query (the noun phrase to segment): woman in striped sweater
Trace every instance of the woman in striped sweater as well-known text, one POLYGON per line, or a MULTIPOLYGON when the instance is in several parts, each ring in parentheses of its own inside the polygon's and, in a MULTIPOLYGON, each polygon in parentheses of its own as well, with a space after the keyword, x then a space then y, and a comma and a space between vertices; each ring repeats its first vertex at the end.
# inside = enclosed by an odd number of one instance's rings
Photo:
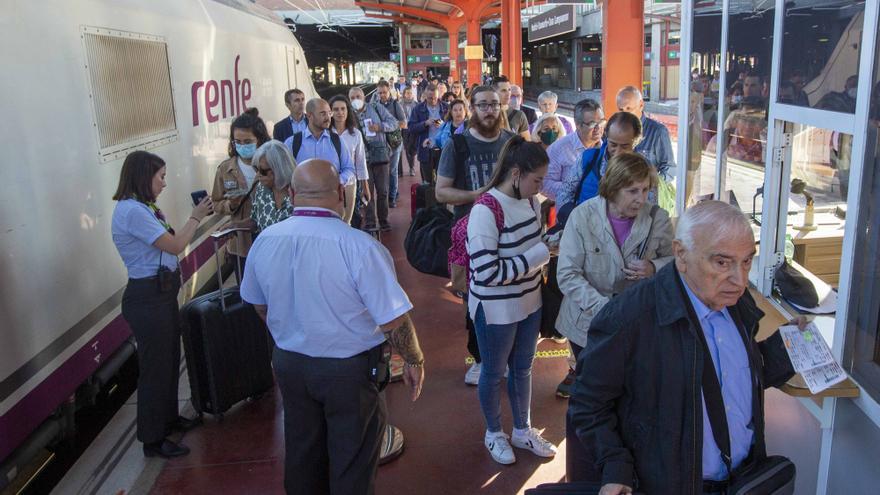
POLYGON ((500 155, 485 197, 477 201, 470 213, 467 231, 467 247, 470 258, 471 279, 469 288, 468 309, 475 324, 477 337, 482 356, 482 370, 478 386, 478 395, 487 426, 484 443, 495 461, 509 465, 516 460, 511 446, 527 449, 542 457, 553 457, 557 448, 542 437, 530 424, 531 369, 539 333, 541 317, 541 269, 550 259, 550 249, 541 241, 540 204, 532 197, 541 190, 548 163, 548 156, 540 144, 527 142, 522 137, 516 136, 507 142, 500 155), (509 366, 508 391, 514 423, 511 441, 503 431, 500 420, 501 381, 505 368, 509 366))

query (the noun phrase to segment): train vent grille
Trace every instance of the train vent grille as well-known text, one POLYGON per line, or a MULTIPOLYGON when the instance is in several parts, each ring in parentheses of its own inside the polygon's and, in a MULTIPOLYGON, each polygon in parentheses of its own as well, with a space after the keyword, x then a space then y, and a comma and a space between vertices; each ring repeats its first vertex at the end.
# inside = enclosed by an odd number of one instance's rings
POLYGON ((83 26, 82 33, 93 113, 93 125, 96 129, 101 159, 105 162, 121 158, 134 149, 151 149, 178 139, 167 45, 162 37, 83 26))

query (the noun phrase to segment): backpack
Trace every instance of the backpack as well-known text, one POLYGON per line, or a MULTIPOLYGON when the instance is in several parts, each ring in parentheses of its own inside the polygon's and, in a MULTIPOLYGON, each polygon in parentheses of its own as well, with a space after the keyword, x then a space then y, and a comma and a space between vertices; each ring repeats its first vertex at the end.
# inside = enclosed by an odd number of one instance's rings
POLYGON ((423 273, 445 277, 449 277, 447 255, 450 245, 450 234, 454 216, 442 205, 435 206, 418 210, 405 237, 404 246, 408 262, 417 270, 423 273))
MULTIPOLYGON (((335 132, 329 131, 331 141, 336 151, 339 161, 339 165, 341 168, 342 160, 342 146, 340 137, 335 132)), ((303 139, 303 134, 301 130, 293 135, 293 140, 291 145, 293 158, 295 159, 301 147, 303 139)))
MULTIPOLYGON (((452 272, 453 268, 452 265, 463 267, 467 270, 469 282, 470 276, 469 263, 470 259, 467 247, 467 232, 469 220, 469 214, 458 220, 453 227, 451 233, 451 245, 448 252, 449 271, 452 272)), ((479 205, 484 205, 493 213, 497 230, 500 233, 504 225, 504 213, 501 205, 495 197, 488 193, 484 193, 475 201, 474 206, 479 205)))
POLYGON ((467 172, 466 167, 466 161, 470 153, 469 147, 464 134, 453 134, 451 135, 455 152, 454 156, 455 170, 454 188, 465 190, 467 186, 466 181, 467 172))

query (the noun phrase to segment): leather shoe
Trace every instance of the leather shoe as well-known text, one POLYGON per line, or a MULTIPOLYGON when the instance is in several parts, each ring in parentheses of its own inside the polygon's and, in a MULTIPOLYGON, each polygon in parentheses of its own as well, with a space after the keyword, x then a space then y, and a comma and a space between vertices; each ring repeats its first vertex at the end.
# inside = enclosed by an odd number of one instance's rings
POLYGON ((166 439, 159 442, 148 444, 144 444, 143 449, 145 457, 155 457, 170 458, 183 456, 190 453, 190 449, 182 444, 178 444, 166 439))
POLYGON ((169 423, 167 429, 171 432, 186 432, 202 424, 202 420, 199 416, 191 419, 182 416, 178 416, 176 419, 169 423))

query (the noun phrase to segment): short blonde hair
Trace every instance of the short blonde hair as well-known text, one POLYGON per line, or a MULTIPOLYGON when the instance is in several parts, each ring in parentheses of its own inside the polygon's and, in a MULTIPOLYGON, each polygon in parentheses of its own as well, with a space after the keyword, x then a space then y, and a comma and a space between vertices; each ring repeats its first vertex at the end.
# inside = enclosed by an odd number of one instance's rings
POLYGON ((600 180, 598 194, 607 200, 612 200, 617 192, 639 181, 649 179, 649 186, 652 190, 657 187, 658 181, 657 171, 647 160, 643 155, 633 152, 619 154, 612 158, 608 163, 605 173, 600 180))

